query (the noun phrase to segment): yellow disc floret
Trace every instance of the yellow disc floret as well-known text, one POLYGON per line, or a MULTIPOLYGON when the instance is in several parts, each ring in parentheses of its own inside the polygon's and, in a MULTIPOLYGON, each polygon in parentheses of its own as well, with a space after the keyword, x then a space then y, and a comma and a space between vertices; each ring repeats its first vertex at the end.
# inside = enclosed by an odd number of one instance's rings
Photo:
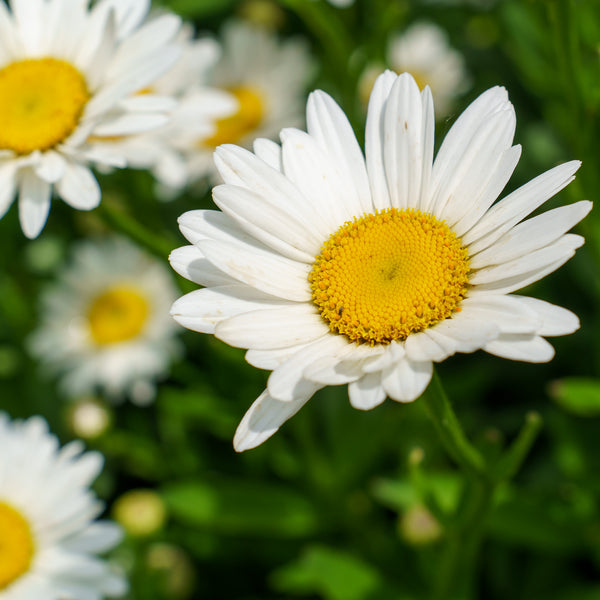
POLYGON ((214 148, 221 144, 232 143, 237 143, 242 138, 256 129, 260 124, 263 118, 264 110, 264 101, 260 92, 250 87, 238 87, 227 90, 237 99, 239 106, 237 112, 230 116, 219 119, 215 124, 216 130, 211 136, 202 140, 201 145, 205 147, 214 148))
POLYGON ((314 301, 331 330, 359 343, 389 343, 394 340, 404 340, 412 333, 421 331, 447 318, 460 309, 458 305, 467 292, 469 268, 467 252, 453 232, 442 222, 416 209, 391 209, 370 214, 346 223, 325 242, 309 276, 314 301))
POLYGON ((108 289, 93 300, 88 313, 88 320, 91 336, 96 344, 101 345, 113 344, 126 341, 137 337, 145 327, 149 312, 149 304, 145 297, 135 288, 123 285, 108 289))
POLYGON ((0 500, 0 592, 28 571, 34 554, 34 544, 32 534, 27 520, 15 509, 0 500))
POLYGON ((8 149, 18 154, 25 155, 37 150, 43 151, 51 148, 63 141, 73 132, 78 124, 85 105, 90 97, 84 78, 78 70, 66 61, 50 58, 29 59, 12 63, 0 69, 0 149, 8 149))

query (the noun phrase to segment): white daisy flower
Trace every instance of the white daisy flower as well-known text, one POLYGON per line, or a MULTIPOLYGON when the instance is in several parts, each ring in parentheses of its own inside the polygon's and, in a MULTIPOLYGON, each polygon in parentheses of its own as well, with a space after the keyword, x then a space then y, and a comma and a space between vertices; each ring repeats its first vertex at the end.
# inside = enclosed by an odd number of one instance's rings
POLYGON ((60 385, 67 395, 74 397, 92 393, 98 389, 117 401, 128 395, 134 403, 143 405, 153 400, 155 393, 154 379, 167 375, 170 362, 179 352, 179 342, 175 339, 177 327, 169 317, 169 307, 177 295, 171 276, 164 265, 124 239, 115 238, 97 242, 83 242, 74 249, 74 262, 60 273, 56 282, 42 294, 42 312, 40 325, 30 340, 31 351, 50 372, 61 375, 60 385))
MULTIPOLYGON (((421 89, 430 86, 436 106, 436 115, 438 119, 449 113, 456 98, 467 90, 470 85, 470 81, 462 54, 450 46, 446 32, 436 25, 426 22, 420 22, 414 24, 401 33, 392 37, 388 46, 387 61, 390 67, 397 72, 410 72, 421 89)), ((359 87, 366 104, 375 79, 380 75, 383 69, 372 65, 365 72, 361 78, 359 87)))
POLYGON ((88 165, 94 163, 115 167, 124 167, 124 157, 107 152, 93 139, 128 135, 155 127, 166 121, 166 110, 172 108, 173 100, 151 94, 132 96, 148 86, 176 61, 180 49, 172 42, 180 27, 180 19, 173 14, 165 14, 143 23, 149 8, 150 0, 99 0, 89 9, 89 0, 12 0, 10 7, 0 2, 0 192, 0 217, 6 213, 16 195, 19 199, 19 215, 22 228, 27 237, 34 238, 40 233, 47 219, 53 191, 73 208, 89 211, 100 203, 101 190, 88 165))
POLYGON ((40 416, 23 421, 10 421, 4 413, 0 414, 0 599, 5 600, 99 600, 106 597, 121 597, 127 590, 125 579, 111 571, 107 562, 99 557, 117 544, 122 536, 121 530, 115 523, 95 520, 103 510, 103 504, 89 488, 102 469, 103 457, 97 452, 83 452, 83 444, 77 440, 61 448, 56 437, 49 433, 46 422, 40 416))
POLYGON ((504 358, 542 363, 553 358, 554 348, 542 337, 572 333, 580 326, 575 314, 538 299, 511 294, 560 267, 583 243, 583 237, 565 233, 589 212, 592 203, 583 201, 522 220, 570 182, 580 163, 574 160, 546 172, 494 204, 517 164, 522 148, 512 145, 516 119, 505 89, 494 87, 477 98, 455 122, 434 159, 434 109, 429 87, 421 91, 412 76, 387 72, 377 79, 368 108, 365 158, 343 111, 325 92, 317 91, 310 95, 307 108, 308 132, 285 128, 281 133, 282 144, 257 139, 253 153, 231 145, 218 148, 214 157, 225 184, 214 188, 213 198, 222 211, 195 210, 179 218, 182 232, 193 245, 173 251, 170 262, 177 272, 206 288, 189 293, 174 304, 171 315, 186 328, 213 334, 231 345, 248 349, 246 360, 258 368, 272 370, 267 387, 247 413, 237 431, 233 445, 241 451, 262 443, 324 386, 348 384, 350 403, 358 409, 372 409, 388 397, 400 402, 414 401, 425 390, 432 376, 432 365, 456 353, 481 349, 504 358))

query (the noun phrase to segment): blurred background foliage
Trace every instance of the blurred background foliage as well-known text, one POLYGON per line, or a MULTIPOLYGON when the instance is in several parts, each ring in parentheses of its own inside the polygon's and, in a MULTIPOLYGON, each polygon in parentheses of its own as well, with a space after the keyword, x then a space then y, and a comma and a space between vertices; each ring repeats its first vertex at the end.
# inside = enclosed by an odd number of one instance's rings
MULTIPOLYGON (((365 414, 348 406, 346 387, 324 389, 277 435, 257 449, 237 456, 230 445, 238 421, 265 384, 267 374, 246 365, 242 352, 212 338, 182 330, 185 352, 159 387, 156 402, 150 406, 112 405, 100 396, 69 403, 28 354, 26 342, 39 319, 38 294, 65 262, 73 242, 117 230, 165 258, 169 250, 185 244, 175 220, 188 209, 213 206, 208 185, 198 186, 169 202, 156 201, 150 174, 131 170, 101 176, 103 204, 91 213, 78 212, 57 201, 42 236, 31 243, 21 233, 14 208, 0 222, 0 408, 16 418, 42 413, 63 442, 78 436, 103 453, 107 464, 95 488, 107 504, 107 515, 120 521, 128 532, 125 541, 111 559, 131 577, 130 600, 180 599, 241 600, 293 599, 358 600, 444 598, 583 600, 600 598, 600 379, 599 306, 600 216, 595 209, 580 227, 588 242, 565 267, 525 291, 575 311, 583 324, 578 333, 554 340, 556 359, 545 365, 514 363, 482 353, 451 358, 437 369, 469 438, 492 461, 517 435, 527 417, 544 425, 519 474, 495 488, 489 511, 472 514, 473 480, 454 465, 443 449, 421 401, 403 406, 389 401, 365 414)), ((584 161, 576 182, 548 204, 557 205, 585 198, 595 200, 600 190, 600 3, 596 0, 358 0, 349 8, 337 8, 321 0, 164 0, 156 3, 195 23, 198 31, 219 34, 220 26, 234 15, 276 29, 281 37, 305 36, 319 65, 309 89, 324 88, 342 104, 362 140, 365 114, 358 92, 360 74, 371 60, 384 62, 387 39, 420 19, 438 24, 464 57, 473 83, 448 117, 437 124, 437 143, 466 104, 491 85, 505 85, 518 112, 516 141, 524 146, 523 156, 508 187, 515 188, 558 163, 576 158, 584 161)), ((194 288, 173 274, 183 292, 194 288)))

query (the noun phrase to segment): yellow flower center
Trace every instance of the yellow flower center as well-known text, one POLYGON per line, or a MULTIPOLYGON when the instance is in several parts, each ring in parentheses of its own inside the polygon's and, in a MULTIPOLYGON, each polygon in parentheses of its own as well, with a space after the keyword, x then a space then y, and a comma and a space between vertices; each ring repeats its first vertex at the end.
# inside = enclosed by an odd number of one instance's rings
POLYGON ((147 300, 136 289, 125 286, 117 286, 106 291, 94 299, 88 313, 88 319, 91 335, 96 344, 101 345, 113 344, 129 340, 139 335, 146 323, 149 311, 149 306, 147 300))
POLYGON ((20 513, 9 505, 0 501, 0 592, 29 570, 34 552, 34 542, 28 522, 20 513))
POLYGON ((404 340, 412 333, 421 331, 449 317, 456 311, 467 290, 469 269, 467 250, 461 247, 461 242, 447 226, 430 215, 411 209, 399 210, 393 208, 364 216, 344 224, 325 242, 309 276, 314 301, 332 331, 344 335, 351 341, 373 345, 377 343, 387 344, 394 340, 404 340))
POLYGON ((0 69, 0 149, 9 149, 18 154, 28 154, 36 150, 48 150, 66 139, 75 129, 90 95, 83 77, 77 69, 65 61, 51 58, 29 59, 12 63, 0 69))
POLYGON ((230 116, 217 120, 215 124, 216 130, 211 136, 202 140, 201 145, 205 147, 215 148, 219 145, 229 143, 236 143, 242 138, 257 128, 263 119, 264 111, 264 102, 262 96, 257 90, 247 87, 239 87, 228 90, 238 100, 239 106, 238 111, 230 116))

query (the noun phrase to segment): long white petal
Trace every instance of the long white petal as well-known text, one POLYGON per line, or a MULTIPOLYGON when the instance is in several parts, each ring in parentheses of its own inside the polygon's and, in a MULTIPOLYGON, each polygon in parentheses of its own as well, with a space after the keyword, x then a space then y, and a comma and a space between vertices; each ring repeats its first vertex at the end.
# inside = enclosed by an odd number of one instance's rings
POLYGON ((256 400, 245 414, 236 431, 233 444, 236 451, 241 452, 259 446, 276 432, 282 424, 298 412, 316 391, 315 388, 310 394, 306 393, 289 402, 285 402, 275 399, 265 390, 256 400))
POLYGON ((37 237, 43 228, 47 220, 51 202, 51 184, 39 178, 29 169, 25 169, 20 176, 19 207, 19 217, 22 229, 24 233, 29 239, 33 239, 37 237))
POLYGON ((382 374, 382 382, 383 388, 387 395, 392 399, 399 402, 411 402, 418 398, 424 391, 430 382, 433 372, 433 366, 432 362, 415 362, 405 358, 384 370, 382 374))
POLYGON ((380 210, 386 209, 391 207, 384 162, 384 143, 385 133, 384 122, 385 106, 391 89, 397 78, 396 74, 388 70, 378 77, 375 83, 369 99, 366 126, 365 146, 366 162, 371 190, 374 208, 380 210))
POLYGON ((483 216, 462 238, 463 244, 468 245, 471 253, 476 253, 490 246, 516 224, 569 184, 574 178, 574 174, 581 165, 580 161, 572 161, 558 166, 540 175, 522 186, 501 200, 490 209, 483 216))
POLYGON ((554 242, 588 214, 592 207, 592 203, 588 201, 582 201, 554 209, 520 223, 506 233, 495 243, 481 252, 470 258, 470 267, 476 269, 491 265, 498 265, 527 255, 554 242))
POLYGON ((201 252, 196 246, 191 245, 175 249, 171 253, 169 257, 169 261, 173 269, 182 276, 202 286, 219 286, 237 283, 237 281, 224 273, 207 260, 201 252))
POLYGON ((319 385, 308 381, 304 378, 303 374, 306 367, 317 360, 320 356, 327 357, 334 356, 345 350, 349 342, 342 336, 328 333, 321 338, 307 345, 292 356, 280 366, 272 372, 268 380, 268 389, 271 396, 285 402, 290 402, 300 395, 304 395, 306 391, 314 388, 318 389, 319 385))
POLYGON ((178 299, 171 308, 171 314, 177 322, 189 329, 205 333, 214 333, 216 326, 224 320, 239 314, 276 307, 281 307, 286 305, 285 301, 277 302, 275 298, 270 298, 251 288, 237 284, 195 290, 178 299))
POLYGON ((554 356, 554 349, 551 344, 541 337, 533 335, 521 334, 504 334, 482 347, 486 352, 503 358, 534 363, 542 363, 550 361, 554 356))
POLYGON ((216 337, 235 347, 261 349, 265 350, 295 346, 307 343, 322 337, 328 333, 329 329, 327 325, 316 311, 314 305, 306 303, 294 303, 290 305, 273 308, 266 307, 250 312, 245 312, 228 318, 217 325, 215 332, 216 337))
POLYGON ((310 266, 249 245, 239 244, 234 245, 215 240, 200 240, 198 246, 208 260, 221 270, 235 279, 257 289, 280 298, 300 302, 311 301, 312 295, 308 279, 310 266))
POLYGON ((307 131, 330 156, 345 181, 351 182, 351 193, 353 197, 349 197, 347 201, 360 206, 362 213, 370 213, 373 207, 364 157, 351 126, 345 114, 333 99, 323 91, 318 90, 310 94, 307 103, 307 131))
POLYGON ((350 402, 353 407, 360 410, 370 410, 383 403, 386 398, 386 394, 382 386, 380 373, 370 373, 365 375, 357 381, 351 382, 348 387, 349 397, 350 402))
POLYGON ((56 185, 56 189, 59 196, 72 207, 81 210, 91 210, 99 205, 101 198, 101 192, 100 187, 96 179, 88 167, 74 163, 68 162, 65 165, 65 171, 63 176, 56 185))
POLYGON ((535 312, 541 320, 541 324, 536 332, 540 336, 558 336, 570 334, 579 329, 580 325, 579 318, 575 314, 568 310, 559 306, 544 301, 536 298, 515 295, 513 297, 535 312))

